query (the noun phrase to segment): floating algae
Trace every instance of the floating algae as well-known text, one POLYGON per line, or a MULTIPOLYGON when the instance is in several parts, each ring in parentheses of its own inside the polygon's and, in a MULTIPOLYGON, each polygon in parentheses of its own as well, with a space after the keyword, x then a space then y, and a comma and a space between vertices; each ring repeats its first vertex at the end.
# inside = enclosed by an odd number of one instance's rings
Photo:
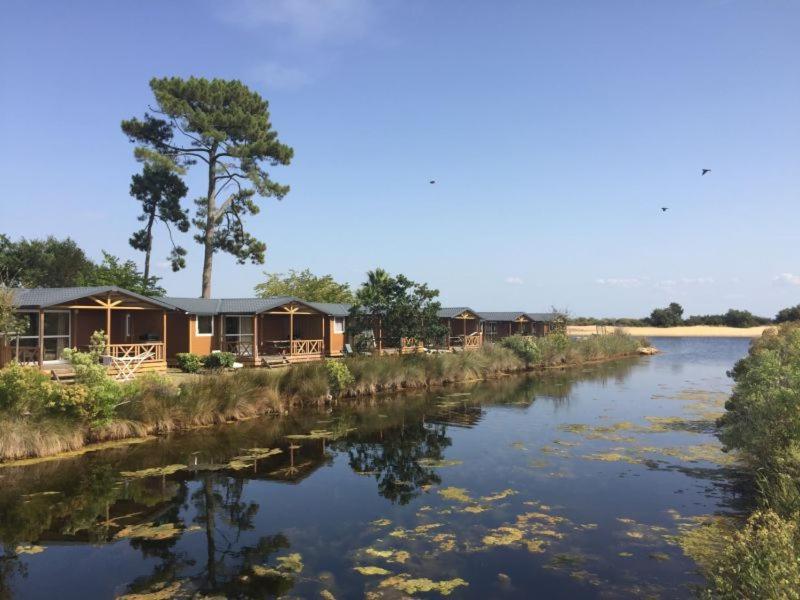
POLYGON ((445 596, 450 595, 457 587, 470 585, 466 581, 460 578, 456 578, 451 580, 435 581, 425 578, 412 578, 409 574, 404 573, 388 578, 380 582, 379 587, 384 588, 392 588, 410 594, 414 594, 420 592, 437 592, 445 596))
POLYGON ((468 494, 466 488, 452 487, 446 487, 437 491, 444 499, 466 503, 472 502, 472 498, 468 494))
POLYGON ((390 575, 393 573, 386 569, 380 567, 372 566, 355 566, 354 570, 365 576, 381 576, 390 575))
POLYGON ((297 553, 293 553, 286 556, 278 557, 277 561, 279 565, 279 569, 287 572, 298 573, 302 571, 304 567, 301 554, 297 553))
POLYGON ((410 553, 406 551, 400 551, 392 549, 380 550, 373 548, 366 548, 364 552, 367 555, 385 559, 389 562, 393 562, 403 564, 410 558, 410 553))
POLYGON ((386 526, 391 525, 392 521, 388 519, 384 518, 382 518, 371 522, 370 524, 377 527, 382 527, 386 526))
POLYGON ((511 444, 511 447, 517 450, 523 451, 527 450, 527 449, 521 441, 516 441, 511 444))
POLYGON ((632 464, 637 464, 641 463, 641 460, 632 456, 618 452, 611 451, 609 452, 601 452, 582 456, 582 458, 589 460, 609 462, 624 462, 632 464))
POLYGON ((418 465, 423 467, 434 468, 438 468, 454 466, 461 465, 464 461, 456 460, 435 459, 429 458, 425 458, 418 460, 418 465))
POLYGON ((168 523, 157 525, 150 523, 126 526, 115 534, 115 539, 129 538, 155 540, 162 540, 173 539, 179 537, 184 533, 198 531, 202 528, 198 526, 191 526, 186 528, 180 527, 176 527, 174 523, 168 523))
POLYGON ((44 551, 45 547, 38 545, 32 545, 18 545, 15 549, 15 554, 38 554, 44 551))
POLYGON ((142 478, 158 476, 165 476, 173 474, 180 471, 186 470, 187 466, 183 464, 174 464, 166 466, 144 469, 136 471, 121 471, 120 476, 127 478, 142 478))
POLYGON ((334 433, 328 430, 312 430, 307 434, 293 434, 284 436, 288 439, 297 440, 322 439, 329 439, 333 437, 334 433))
POLYGON ((462 512, 474 514, 478 514, 489 510, 489 508, 481 505, 470 505, 463 508, 462 512))
POLYGON ((509 526, 502 526, 492 530, 482 538, 483 543, 489 546, 506 546, 514 544, 521 541, 524 537, 524 533, 521 529, 509 526))
POLYGON ((456 546, 456 538, 454 534, 450 533, 438 533, 431 538, 432 542, 436 544, 440 552, 449 552, 454 550, 456 546))
POLYGON ((668 554, 661 552, 655 552, 650 554, 649 553, 649 558, 656 560, 661 562, 670 560, 670 556, 668 554))
POLYGON ((169 600, 175 597, 181 590, 181 581, 176 581, 169 584, 165 583, 157 584, 150 592, 133 593, 120 596, 117 596, 117 600, 169 600))
MULTIPOLYGON (((301 572, 304 567, 302 560, 302 556, 298 553, 293 553, 288 555, 276 558, 278 564, 275 568, 262 565, 253 565, 250 570, 254 576, 261 578, 272 578, 291 579, 293 575, 301 572)), ((248 576, 243 576, 242 579, 246 580, 248 576)))
POLYGON ((518 493, 517 491, 509 488, 491 495, 484 496, 479 499, 482 501, 487 502, 491 502, 509 497, 518 493))

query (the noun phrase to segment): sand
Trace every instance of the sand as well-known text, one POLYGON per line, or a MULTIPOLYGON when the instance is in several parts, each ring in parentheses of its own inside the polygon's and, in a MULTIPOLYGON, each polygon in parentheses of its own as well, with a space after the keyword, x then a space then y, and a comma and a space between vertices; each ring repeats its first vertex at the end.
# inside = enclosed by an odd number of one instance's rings
MULTIPOLYGON (((762 326, 747 328, 737 328, 717 326, 698 325, 700 326, 683 326, 666 328, 646 327, 620 327, 606 326, 605 333, 612 333, 618 328, 631 335, 639 337, 729 337, 754 338, 760 337, 765 330, 772 326, 762 326)), ((574 326, 568 326, 568 335, 590 335, 598 332, 598 328, 594 326, 574 326)))

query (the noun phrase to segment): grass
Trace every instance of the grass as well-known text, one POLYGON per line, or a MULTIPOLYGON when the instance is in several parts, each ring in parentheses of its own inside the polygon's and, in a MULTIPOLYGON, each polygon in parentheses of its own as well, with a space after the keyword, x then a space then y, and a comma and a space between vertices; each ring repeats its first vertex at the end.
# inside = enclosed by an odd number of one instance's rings
MULTIPOLYGON (((330 370, 323 361, 293 365, 283 370, 249 369, 203 375, 194 375, 175 380, 159 375, 147 375, 126 386, 124 398, 116 405, 112 418, 94 422, 61 414, 42 414, 25 416, 0 410, 0 462, 46 456, 77 450, 86 444, 159 434, 285 412, 295 405, 324 401, 330 397, 330 370)), ((385 392, 420 389, 461 382, 484 380, 519 371, 573 365, 635 353, 640 344, 628 336, 595 336, 577 341, 555 335, 535 340, 537 361, 499 344, 468 352, 375 357, 367 356, 348 358, 342 361, 353 378, 338 392, 341 397, 353 398, 385 392)))

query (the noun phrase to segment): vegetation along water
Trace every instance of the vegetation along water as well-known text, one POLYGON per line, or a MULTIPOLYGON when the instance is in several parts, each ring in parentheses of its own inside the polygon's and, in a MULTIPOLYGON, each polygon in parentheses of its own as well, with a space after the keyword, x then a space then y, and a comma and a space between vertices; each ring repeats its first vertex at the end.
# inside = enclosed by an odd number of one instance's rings
POLYGON ((64 459, 0 468, 0 595, 23 598, 188 597, 198 594, 248 598, 286 594, 299 597, 530 597, 531 590, 547 598, 635 597, 685 597, 707 586, 700 559, 688 539, 718 517, 741 515, 753 510, 749 468, 723 450, 714 429, 733 384, 725 373, 748 352, 747 339, 653 339, 664 353, 470 384, 366 397, 330 407, 311 406, 282 415, 218 425, 64 459))

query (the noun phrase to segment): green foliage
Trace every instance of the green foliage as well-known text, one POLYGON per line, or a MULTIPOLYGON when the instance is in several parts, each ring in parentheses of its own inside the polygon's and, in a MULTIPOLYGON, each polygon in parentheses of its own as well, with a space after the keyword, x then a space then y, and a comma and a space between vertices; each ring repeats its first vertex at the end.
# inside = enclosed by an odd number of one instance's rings
POLYGON ((540 348, 537 344, 536 339, 529 336, 525 336, 513 335, 505 338, 501 340, 499 345, 510 350, 527 365, 532 365, 541 361, 542 352, 540 348))
POLYGON ((65 349, 63 353, 64 358, 70 362, 75 372, 75 383, 86 388, 86 395, 81 402, 73 402, 62 408, 76 413, 81 416, 96 424, 106 422, 112 418, 116 407, 122 400, 126 392, 126 387, 108 376, 106 367, 98 361, 98 351, 82 352, 72 349, 65 349))
POLYGON ((265 273, 267 280, 257 285, 254 290, 259 297, 266 298, 280 296, 293 296, 311 302, 352 303, 354 296, 348 284, 336 282, 331 275, 316 276, 308 269, 299 272, 291 269, 287 275, 282 273, 265 273))
POLYGON ((198 372, 204 365, 204 358, 194 353, 179 353, 175 355, 178 366, 183 372, 192 373, 198 372))
POLYGON ((683 322, 682 317, 683 313, 683 309, 680 304, 672 302, 668 307, 660 309, 654 309, 651 314, 648 320, 649 324, 656 327, 665 327, 680 326, 683 322))
POLYGON ((775 318, 775 323, 781 323, 793 321, 800 321, 800 304, 793 307, 784 308, 778 312, 775 318))
POLYGON ((28 240, 23 238, 13 243, 7 236, 0 234, 0 282, 10 287, 68 287, 84 285, 94 268, 93 264, 87 257, 82 249, 70 238, 59 240, 52 236, 42 240, 28 240))
POLYGON ((757 511, 751 515, 743 528, 719 539, 717 551, 710 554, 703 566, 709 585, 705 595, 710 598, 737 600, 744 598, 795 600, 800 599, 800 526, 796 520, 782 518, 772 511, 757 511))
POLYGON ((16 417, 27 415, 36 415, 42 412, 53 400, 53 386, 49 378, 37 368, 22 366, 14 362, 0 370, 0 411, 11 414, 16 417))
POLYGON ((13 303, 13 295, 11 290, 0 284, 0 352, 2 352, 2 347, 6 344, 8 339, 13 335, 25 333, 28 326, 28 322, 16 313, 13 303))
POLYGON ((143 119, 134 118, 122 122, 122 129, 132 142, 139 144, 136 152, 137 158, 173 169, 184 169, 200 161, 204 166, 208 188, 206 193, 196 200, 197 209, 193 223, 200 230, 194 239, 204 247, 203 296, 210 297, 211 274, 213 253, 220 251, 230 253, 240 262, 263 263, 266 245, 244 230, 243 216, 260 212, 254 196, 283 198, 290 189, 271 180, 262 164, 289 165, 294 151, 280 142, 271 124, 267 101, 237 80, 173 77, 150 80, 150 86, 156 101, 155 115, 145 113, 143 119))
POLYGON ((722 326, 743 328, 769 324, 771 319, 757 316, 746 310, 729 309, 725 314, 717 315, 692 315, 684 321, 684 325, 699 325, 722 326))
POLYGON ((384 345, 399 346, 400 339, 404 337, 422 340, 429 344, 439 340, 446 334, 446 329, 437 317, 437 313, 441 306, 437 299, 440 291, 430 288, 425 284, 418 284, 401 274, 394 278, 380 268, 367 274, 368 280, 357 290, 354 304, 350 311, 351 330, 356 331, 370 330, 376 333, 380 329, 384 345))
POLYGON ((134 248, 145 253, 144 271, 141 279, 146 285, 150 277, 150 264, 153 236, 153 226, 157 220, 167 228, 172 246, 172 250, 169 256, 173 272, 185 267, 186 250, 173 242, 171 229, 173 225, 180 232, 187 232, 189 228, 188 212, 181 207, 181 200, 186 196, 188 189, 179 176, 166 165, 155 163, 146 163, 141 174, 133 174, 129 194, 140 201, 142 206, 142 213, 137 219, 146 224, 143 228, 134 232, 128 243, 134 248))
POLYGON ((726 413, 717 422, 721 428, 720 437, 727 448, 740 450, 757 468, 800 475, 800 326, 783 325, 779 332, 768 331, 758 340, 754 341, 747 356, 738 362, 729 374, 735 381, 733 394, 726 404, 726 413))
POLYGON ((160 278, 154 276, 148 277, 146 282, 143 275, 133 260, 122 261, 117 257, 103 250, 103 260, 100 264, 96 265, 84 281, 84 285, 101 286, 111 285, 123 288, 143 295, 154 296, 162 296, 166 293, 165 289, 157 285, 160 278))
POLYGON ((333 396, 339 396, 355 382, 355 380, 347 365, 343 362, 339 360, 333 360, 327 359, 325 364, 330 392, 333 396))
POLYGON ((232 368, 235 362, 235 356, 233 353, 225 352, 215 352, 203 358, 203 363, 206 368, 211 369, 221 369, 232 368))

